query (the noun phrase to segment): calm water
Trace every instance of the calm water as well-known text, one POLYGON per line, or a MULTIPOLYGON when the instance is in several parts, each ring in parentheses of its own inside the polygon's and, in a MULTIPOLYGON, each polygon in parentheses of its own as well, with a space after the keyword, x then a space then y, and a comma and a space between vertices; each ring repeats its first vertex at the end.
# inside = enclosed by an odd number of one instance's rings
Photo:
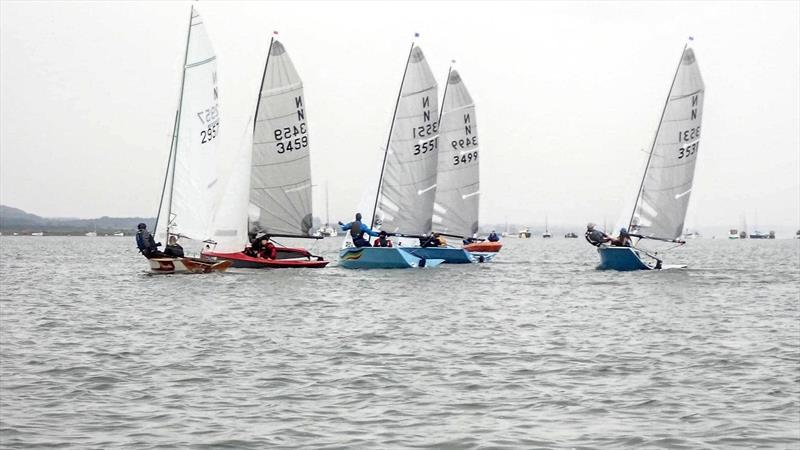
MULTIPOLYGON (((494 263, 423 270, 349 271, 344 269, 255 271, 199 276, 149 276, 146 261, 135 252, 133 238, 0 237, 2 292, 0 306, 0 446, 8 448, 60 446, 78 448, 268 448, 291 447, 334 448, 536 448, 541 447, 800 448, 800 240, 749 241, 697 240, 673 252, 666 263, 690 263, 690 270, 626 273, 596 271, 597 255, 582 239, 509 240, 494 263)), ((338 239, 325 241, 320 249, 335 262, 338 239)))

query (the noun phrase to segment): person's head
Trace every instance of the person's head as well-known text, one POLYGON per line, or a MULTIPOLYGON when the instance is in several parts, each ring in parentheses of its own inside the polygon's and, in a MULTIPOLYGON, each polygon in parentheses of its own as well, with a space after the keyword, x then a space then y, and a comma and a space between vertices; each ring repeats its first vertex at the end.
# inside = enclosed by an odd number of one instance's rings
POLYGON ((587 230, 591 231, 592 230, 595 228, 595 224, 590 222, 590 223, 587 224, 587 230))
POLYGON ((144 223, 139 223, 137 226, 137 227, 139 230, 143 230, 146 229, 146 224, 144 223))
POLYGON ((168 241, 169 245, 173 245, 177 244, 177 238, 175 235, 171 235, 168 241))
POLYGON ((266 237, 262 237, 261 240, 261 244, 266 246, 269 241, 266 237))
POLYGON ((623 227, 623 228, 620 229, 619 234, 621 236, 627 236, 628 234, 628 233, 627 229, 623 227))
POLYGON ((386 231, 385 230, 381 230, 379 233, 379 236, 380 238, 385 240, 386 239, 388 235, 386 231))
POLYGON ((356 213, 355 218, 356 221, 361 221, 362 217, 361 213, 356 213))

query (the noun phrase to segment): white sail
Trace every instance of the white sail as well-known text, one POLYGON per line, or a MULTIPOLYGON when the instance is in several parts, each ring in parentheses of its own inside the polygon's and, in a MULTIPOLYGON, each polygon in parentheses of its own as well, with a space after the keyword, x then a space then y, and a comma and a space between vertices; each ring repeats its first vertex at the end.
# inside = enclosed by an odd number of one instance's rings
POLYGON ((253 138, 250 194, 252 229, 274 234, 308 236, 312 225, 312 198, 308 132, 302 82, 282 44, 275 39, 271 46, 260 91, 253 138))
POLYGON ((699 151, 704 94, 704 85, 694 52, 691 48, 686 48, 681 59, 656 136, 630 226, 633 232, 648 236, 669 239, 676 239, 682 234, 686 213, 691 192, 696 162, 699 151))
POLYGON ((474 103, 458 72, 453 69, 449 75, 442 107, 442 115, 440 123, 440 140, 437 185, 433 217, 433 227, 434 231, 467 237, 478 232, 479 197, 479 146, 475 108, 474 103))
POLYGON ((248 232, 248 216, 252 144, 252 126, 248 124, 246 133, 240 140, 238 152, 234 156, 234 160, 229 173, 224 182, 221 200, 215 212, 211 240, 215 242, 214 251, 224 253, 233 253, 242 251, 249 241, 248 232))
POLYGON ((387 150, 383 177, 379 188, 375 226, 379 224, 384 231, 414 234, 431 232, 431 221, 436 185, 438 149, 438 91, 435 79, 421 49, 413 45, 407 64, 387 150))
POLYGON ((217 65, 216 58, 201 17, 192 6, 182 85, 182 91, 167 181, 162 197, 159 218, 156 229, 157 239, 164 240, 167 231, 194 239, 207 239, 210 235, 211 220, 217 197, 217 169, 216 165, 217 147, 220 132, 217 81, 217 65))

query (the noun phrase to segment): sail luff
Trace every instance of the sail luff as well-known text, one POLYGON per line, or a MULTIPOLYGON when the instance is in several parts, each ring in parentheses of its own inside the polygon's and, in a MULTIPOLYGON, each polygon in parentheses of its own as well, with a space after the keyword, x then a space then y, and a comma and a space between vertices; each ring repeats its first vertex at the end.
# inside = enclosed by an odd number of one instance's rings
POLYGON ((396 119, 405 80, 407 74, 408 68, 415 44, 416 43, 412 41, 399 89, 387 139, 383 161, 381 166, 381 170, 376 191, 376 196, 372 213, 370 228, 374 228, 376 219, 377 209, 381 193, 386 164, 390 149, 389 145, 391 141, 394 126, 396 119))
POLYGON ((170 141, 170 149, 168 157, 167 165, 165 170, 164 181, 162 185, 162 189, 157 214, 156 221, 153 227, 153 233, 156 233, 161 216, 164 194, 165 196, 168 181, 171 173, 173 154, 175 146, 175 135, 177 131, 177 127, 178 117, 180 112, 176 109, 176 116, 173 123, 173 129, 170 141))
POLYGON ((663 123, 664 115, 668 106, 678 73, 680 69, 688 44, 685 44, 675 71, 668 95, 666 97, 665 101, 655 135, 654 135, 644 172, 642 177, 628 225, 628 230, 632 229, 633 222, 641 194, 656 144, 661 127, 663 123))

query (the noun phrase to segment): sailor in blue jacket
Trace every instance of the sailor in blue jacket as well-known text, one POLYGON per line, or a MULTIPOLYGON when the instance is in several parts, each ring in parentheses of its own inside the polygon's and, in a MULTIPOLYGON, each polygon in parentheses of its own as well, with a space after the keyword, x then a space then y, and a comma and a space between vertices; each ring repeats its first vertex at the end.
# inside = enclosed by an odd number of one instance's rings
POLYGON ((364 232, 370 236, 375 237, 379 236, 379 233, 374 231, 360 221, 362 217, 360 213, 355 214, 355 221, 344 225, 342 222, 338 222, 342 231, 346 231, 349 230, 354 244, 357 247, 371 247, 370 242, 364 238, 364 232))

